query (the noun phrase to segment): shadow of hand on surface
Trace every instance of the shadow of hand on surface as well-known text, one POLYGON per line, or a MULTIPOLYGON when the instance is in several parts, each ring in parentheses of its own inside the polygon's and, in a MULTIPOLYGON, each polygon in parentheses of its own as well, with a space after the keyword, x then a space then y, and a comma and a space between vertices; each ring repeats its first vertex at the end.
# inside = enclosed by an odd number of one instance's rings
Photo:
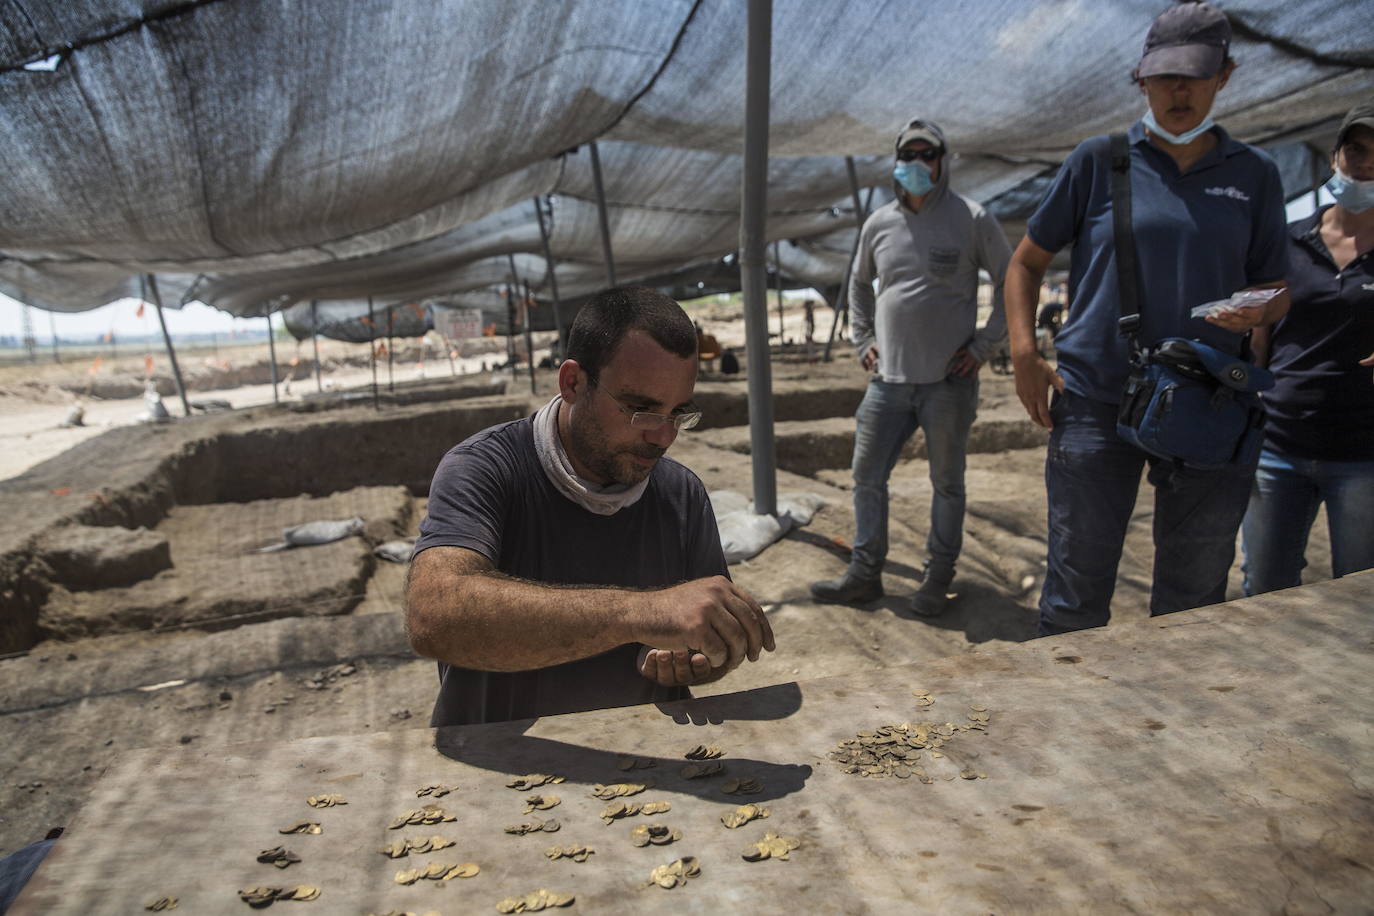
MULTIPOLYGON (((441 755, 466 764, 518 777, 535 772, 563 776, 568 783, 595 784, 654 782, 652 790, 628 800, 653 800, 655 792, 673 792, 727 804, 773 800, 801 790, 813 771, 810 766, 731 756, 727 746, 720 775, 692 779, 684 778, 679 771, 690 762, 681 756, 698 744, 697 736, 684 732, 677 756, 653 756, 636 749, 659 729, 645 722, 645 707, 627 707, 623 722, 625 750, 603 750, 556 737, 563 732, 570 740, 585 737, 610 746, 622 739, 621 729, 605 735, 606 723, 575 716, 468 726, 441 727, 435 730, 435 748, 441 755), (732 795, 720 791, 725 780, 748 777, 756 778, 762 789, 753 795, 732 795), (621 762, 629 756, 652 762, 650 766, 621 770, 621 762), (526 733, 538 723, 555 737, 532 736, 526 733)), ((783 720, 801 708, 802 692, 795 682, 730 694, 656 704, 658 711, 677 725, 722 724, 729 721, 783 720)))

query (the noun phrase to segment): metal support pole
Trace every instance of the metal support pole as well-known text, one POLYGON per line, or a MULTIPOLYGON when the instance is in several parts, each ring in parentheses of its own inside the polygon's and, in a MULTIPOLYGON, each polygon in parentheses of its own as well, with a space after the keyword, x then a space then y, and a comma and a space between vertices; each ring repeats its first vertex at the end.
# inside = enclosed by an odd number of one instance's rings
POLYGON ((269 351, 270 373, 273 392, 273 404, 279 404, 278 387, 278 371, 277 360, 275 350, 275 342, 270 311, 266 317, 268 325, 267 333, 269 345, 269 351))
POLYGON ((375 411, 380 409, 379 401, 375 347, 376 337, 376 327, 373 297, 368 295, 368 308, 369 346, 372 382, 372 390, 375 411))
POLYGON ((190 416, 191 412, 175 351, 166 325, 159 291, 153 273, 145 275, 146 285, 155 307, 165 344, 173 371, 174 378, 178 393, 183 406, 184 416, 190 416))
POLYGON ((857 254, 861 229, 866 220, 868 208, 872 204, 873 188, 869 187, 865 202, 860 202, 857 176, 852 157, 846 155, 846 164, 849 177, 856 218, 856 234, 842 279, 840 291, 833 312, 833 318, 823 358, 825 362, 831 361, 831 350, 842 315, 848 316, 848 293, 850 274, 854 260, 857 254))
POLYGON ((515 298, 518 288, 518 277, 512 253, 508 253, 508 262, 510 273, 506 286, 506 296, 508 327, 507 342, 508 360, 512 381, 516 377, 518 361, 514 341, 516 330, 516 317, 515 298))
POLYGON ((761 515, 776 515, 776 465, 773 406, 767 330, 766 222, 772 1, 768 0, 748 0, 744 157, 740 239, 740 266, 746 328, 751 455, 753 475, 754 513, 761 515))
POLYGON ((777 307, 779 318, 779 341, 780 349, 785 343, 782 267, 780 259, 780 243, 776 240, 772 243, 774 266, 775 266, 777 307))
POLYGON ((54 363, 61 364, 59 348, 58 337, 55 325, 55 314, 50 311, 49 316, 51 343, 53 354, 54 363))
POLYGON ((534 200, 540 230, 544 256, 547 266, 547 280, 553 305, 555 324, 558 332, 560 357, 565 357, 567 352, 567 330, 561 315, 561 304, 558 290, 555 266, 551 250, 550 235, 550 228, 552 221, 552 208, 550 202, 547 226, 544 211, 544 205, 538 196, 534 200))
POLYGON ((318 325, 317 300, 311 300, 312 341, 314 353, 315 373, 317 384, 317 393, 322 393, 322 374, 320 360, 318 337, 318 325))
POLYGON ((530 291, 527 278, 523 281, 525 314, 524 323, 524 331, 527 349, 528 361, 528 371, 532 396, 536 392, 535 365, 533 357, 533 349, 531 325, 531 314, 533 306, 533 298, 530 291))
POLYGON ((593 175, 598 207, 600 231, 609 287, 615 287, 617 282, 604 188, 597 144, 592 141, 589 145, 593 175))
POLYGON ((389 393, 394 394, 394 372, 393 368, 394 360, 393 342, 394 330, 394 306, 387 306, 388 326, 386 341, 388 361, 388 377, 389 393))

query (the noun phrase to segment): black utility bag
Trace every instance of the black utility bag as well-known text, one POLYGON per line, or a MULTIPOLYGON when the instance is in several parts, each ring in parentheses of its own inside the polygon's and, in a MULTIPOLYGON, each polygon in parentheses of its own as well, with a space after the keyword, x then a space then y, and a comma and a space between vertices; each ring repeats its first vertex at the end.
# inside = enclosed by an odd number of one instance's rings
POLYGON ((1263 441, 1264 411, 1257 394, 1274 386, 1272 373, 1195 339, 1167 338, 1145 349, 1136 341, 1139 321, 1136 251, 1132 232, 1129 175, 1129 141, 1125 134, 1111 135, 1113 220, 1121 313, 1119 329, 1130 340, 1132 369, 1123 392, 1116 428, 1122 439, 1158 457, 1200 470, 1216 470, 1231 464, 1245 466, 1254 463, 1263 441))

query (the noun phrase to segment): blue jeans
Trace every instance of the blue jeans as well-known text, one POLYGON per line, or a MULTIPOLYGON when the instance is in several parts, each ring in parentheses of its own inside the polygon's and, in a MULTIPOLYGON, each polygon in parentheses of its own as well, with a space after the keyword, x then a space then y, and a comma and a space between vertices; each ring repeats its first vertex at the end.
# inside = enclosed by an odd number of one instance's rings
POLYGON ((1107 624, 1127 528, 1136 500, 1143 468, 1149 464, 1148 479, 1155 489, 1154 535, 1155 555, 1150 609, 1153 616, 1224 601, 1228 573, 1234 557, 1236 534, 1246 507, 1254 468, 1232 466, 1214 472, 1186 469, 1155 457, 1121 440, 1116 431, 1117 407, 1066 392, 1056 397, 1051 409, 1052 425, 1045 470, 1048 501, 1048 567, 1041 595, 1039 635, 1050 635, 1107 624))
POLYGON ((1374 567, 1374 461, 1327 461, 1297 458, 1266 447, 1262 452, 1242 531, 1244 551, 1243 571, 1246 596, 1301 585, 1301 571, 1306 565, 1304 554, 1309 533, 1320 503, 1326 503, 1333 575, 1337 577, 1374 567))
POLYGON ((903 447, 918 427, 924 431, 933 492, 929 533, 927 544, 931 571, 937 575, 951 575, 962 545, 962 530, 966 501, 964 481, 968 435, 976 413, 979 386, 976 374, 924 384, 898 384, 872 379, 856 414, 856 436, 852 467, 855 484, 853 497, 856 531, 850 565, 851 573, 863 578, 879 577, 888 552, 888 480, 903 447))

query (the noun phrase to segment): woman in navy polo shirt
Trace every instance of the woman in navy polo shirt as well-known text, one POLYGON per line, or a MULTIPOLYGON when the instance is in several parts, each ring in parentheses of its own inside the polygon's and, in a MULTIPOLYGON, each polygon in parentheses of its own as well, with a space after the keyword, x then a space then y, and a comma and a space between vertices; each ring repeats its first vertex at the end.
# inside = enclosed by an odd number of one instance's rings
POLYGON ((1337 203, 1290 225, 1289 284, 1293 307, 1272 332, 1270 367, 1277 386, 1263 396, 1268 416, 1266 439, 1243 527, 1245 592, 1253 594, 1299 585, 1308 535, 1320 503, 1326 504, 1333 576, 1374 568, 1374 178, 1374 100, 1349 111, 1339 130, 1332 156, 1333 177, 1327 184, 1337 203))
MULTIPOLYGON (((1237 532, 1248 498, 1254 468, 1231 466, 1218 471, 1195 471, 1155 458, 1119 438, 1115 419, 1129 368, 1129 343, 1116 330, 1120 311, 1113 230, 1109 139, 1095 136, 1072 151, 1035 214, 1007 272, 1005 303, 1018 396, 1034 421, 1052 430, 1047 454, 1048 564, 1040 601, 1040 636, 1107 624, 1125 535, 1146 464, 1155 492, 1152 616, 1223 601, 1237 532), (1054 253, 1072 243, 1069 314, 1056 341, 1058 368, 1050 366, 1035 348, 1033 324, 1039 289, 1054 253)), ((1148 346, 1165 337, 1196 338, 1228 353, 1239 353, 1245 332, 1281 318, 1289 300, 1281 292, 1262 307, 1230 311, 1204 320, 1190 317, 1191 309, 1247 288, 1284 286, 1287 250, 1282 189, 1277 169, 1265 154, 1233 139, 1209 117, 1213 102, 1236 68, 1229 56, 1230 27, 1223 13, 1205 3, 1182 3, 1169 8, 1152 24, 1134 77, 1147 103, 1146 115, 1128 130, 1133 225, 1140 283, 1140 343, 1148 346)))

